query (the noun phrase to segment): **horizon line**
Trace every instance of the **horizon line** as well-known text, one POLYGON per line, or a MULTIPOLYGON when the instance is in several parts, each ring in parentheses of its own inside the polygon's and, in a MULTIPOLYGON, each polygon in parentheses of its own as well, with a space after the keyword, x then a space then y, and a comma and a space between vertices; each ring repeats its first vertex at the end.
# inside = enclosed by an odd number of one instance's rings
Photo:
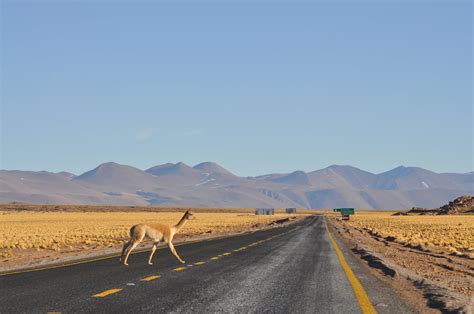
POLYGON ((199 165, 206 163, 211 163, 221 167, 225 170, 230 172, 238 177, 244 178, 251 177, 259 177, 272 174, 290 174, 296 172, 301 171, 305 173, 309 173, 326 169, 334 167, 349 167, 353 168, 376 175, 388 172, 394 170, 398 168, 415 168, 424 170, 432 172, 436 174, 472 174, 474 171, 472 169, 465 172, 455 172, 451 171, 443 172, 438 172, 425 168, 418 166, 410 166, 400 165, 390 169, 380 172, 373 172, 348 164, 332 164, 328 166, 321 168, 313 170, 306 170, 298 169, 286 172, 270 172, 262 174, 256 175, 243 175, 243 176, 235 174, 235 173, 227 168, 216 162, 210 161, 199 162, 192 166, 183 161, 179 161, 175 163, 171 162, 167 162, 148 167, 142 169, 132 165, 120 163, 113 161, 100 162, 97 166, 96 166, 88 170, 84 171, 79 174, 66 170, 52 171, 54 170, 33 170, 11 169, 5 169, 3 167, 0 171, 13 171, 36 172, 42 172, 55 173, 55 174, 63 172, 69 173, 75 176, 79 176, 83 174, 98 168, 99 167, 108 164, 115 164, 121 166, 126 166, 134 168, 144 172, 154 167, 170 164, 171 165, 183 164, 191 168, 194 168, 199 165))

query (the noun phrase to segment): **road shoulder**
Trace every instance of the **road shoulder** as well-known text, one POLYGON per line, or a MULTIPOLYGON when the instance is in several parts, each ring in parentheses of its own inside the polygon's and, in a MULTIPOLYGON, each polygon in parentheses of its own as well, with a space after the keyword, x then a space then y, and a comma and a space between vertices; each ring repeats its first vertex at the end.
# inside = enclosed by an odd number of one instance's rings
POLYGON ((366 291, 375 309, 379 313, 418 313, 422 312, 429 313, 424 308, 417 305, 417 300, 409 297, 403 293, 407 286, 399 285, 394 285, 390 280, 381 275, 375 270, 368 265, 350 250, 354 245, 347 239, 341 236, 339 231, 329 219, 325 218, 328 226, 328 228, 343 254, 346 261, 366 291))
POLYGON ((404 256, 405 250, 398 250, 394 253, 390 243, 374 239, 369 235, 365 235, 362 231, 354 229, 333 217, 327 217, 328 224, 339 242, 344 244, 343 246, 347 254, 354 263, 354 268, 359 268, 358 274, 370 273, 378 280, 390 286, 396 293, 399 297, 407 302, 412 311, 426 313, 443 311, 448 312, 472 312, 472 300, 470 305, 469 297, 452 291, 421 276, 414 271, 397 264, 393 259, 389 258, 390 254, 399 254, 398 259, 405 258, 408 265, 418 261, 411 255, 419 253, 410 249, 410 255, 404 256))

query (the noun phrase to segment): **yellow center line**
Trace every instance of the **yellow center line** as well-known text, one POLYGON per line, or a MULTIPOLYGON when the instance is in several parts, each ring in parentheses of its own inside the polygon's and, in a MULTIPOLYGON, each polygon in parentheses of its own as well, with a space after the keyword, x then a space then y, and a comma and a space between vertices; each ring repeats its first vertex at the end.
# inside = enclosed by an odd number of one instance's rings
POLYGON ((347 263, 342 252, 339 248, 331 233, 330 232, 326 222, 325 223, 325 227, 331 243, 333 247, 336 252, 338 259, 345 273, 347 278, 351 284, 358 302, 361 309, 362 313, 367 314, 373 314, 377 313, 372 304, 366 292, 361 284, 347 263))
POLYGON ((228 252, 227 252, 225 253, 224 253, 221 255, 228 256, 232 254, 228 252))
POLYGON ((154 280, 158 278, 160 278, 160 276, 158 275, 154 276, 151 276, 141 279, 141 281, 150 281, 154 280))
POLYGON ((116 293, 122 290, 122 289, 115 288, 113 289, 107 290, 97 294, 93 295, 93 297, 105 297, 112 294, 116 293))
POLYGON ((196 265, 201 265, 207 263, 202 261, 200 262, 193 263, 196 265))
MULTIPOLYGON (((44 267, 29 269, 25 269, 21 270, 2 273, 1 272, 0 277, 5 276, 23 273, 35 272, 40 271, 67 267, 99 261, 104 260, 120 257, 120 254, 113 254, 113 255, 83 260, 66 264, 46 266, 44 267)), ((174 248, 175 247, 183 246, 193 244, 199 242, 208 242, 216 239, 211 238, 209 239, 192 241, 174 244, 174 248)), ((131 253, 131 255, 139 254, 149 250, 149 248, 140 248, 131 253)))
POLYGON ((216 256, 214 257, 209 258, 212 260, 217 260, 220 258, 216 256))
POLYGON ((173 270, 173 271, 177 271, 176 272, 185 270, 186 269, 188 268, 186 267, 178 267, 174 269, 173 270))

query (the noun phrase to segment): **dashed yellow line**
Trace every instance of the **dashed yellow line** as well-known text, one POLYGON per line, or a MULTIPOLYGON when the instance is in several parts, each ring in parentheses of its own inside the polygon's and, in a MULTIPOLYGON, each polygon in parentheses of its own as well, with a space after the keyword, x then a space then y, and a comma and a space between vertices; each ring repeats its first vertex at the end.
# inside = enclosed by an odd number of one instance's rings
POLYGON ((107 296, 121 291, 123 289, 113 288, 115 289, 110 289, 97 294, 93 295, 93 297, 100 298, 105 297, 107 296))
POLYGON ((153 275, 155 276, 151 276, 141 279, 141 281, 151 281, 159 278, 162 276, 156 275, 157 276, 153 275))
MULTIPOLYGON (((15 271, 3 273, 0 274, 0 277, 5 276, 18 274, 25 273, 34 272, 53 269, 68 267, 83 264, 99 261, 120 257, 120 254, 113 254, 115 255, 106 256, 95 258, 82 260, 65 264, 47 266, 43 267, 30 269, 26 269, 15 271)), ((216 240, 211 238, 211 239, 202 240, 198 241, 192 241, 181 243, 176 244, 173 246, 177 247, 196 243, 197 242, 206 242, 216 240)), ((131 255, 139 254, 144 252, 149 251, 149 248, 142 248, 138 249, 131 253, 131 255)))
POLYGON ((361 309, 362 313, 367 314, 375 314, 377 313, 372 304, 366 292, 361 284, 347 263, 342 252, 339 248, 337 244, 329 230, 326 222, 325 227, 328 235, 333 247, 336 252, 339 261, 345 273, 347 278, 351 284, 358 302, 361 309))
POLYGON ((173 270, 173 271, 178 272, 178 271, 182 271, 188 268, 186 267, 178 267, 174 269, 173 270))
MULTIPOLYGON (((236 252, 241 251, 246 249, 249 247, 268 241, 272 239, 283 235, 297 229, 296 228, 287 232, 258 241, 257 241, 246 246, 241 247, 232 251, 236 252)), ((123 289, 115 288, 114 289, 110 289, 97 294, 93 295, 93 297, 100 298, 113 294, 120 292, 123 289)), ((87 261, 83 261, 66 265, 60 265, 62 266, 43 268, 46 269, 56 268, 75 265, 90 262, 91 260, 87 261)), ((161 277, 162 276, 156 275, 151 275, 140 280, 143 281, 152 281, 161 277)), ((221 255, 212 257, 211 256, 210 260, 216 260, 220 259, 220 256, 228 256, 232 254, 230 252, 226 252, 221 255)), ((189 267, 178 267, 171 270, 176 272, 183 271, 189 267)), ((202 265, 207 262, 201 261, 193 264, 196 265, 202 265)), ((329 235, 331 240, 334 241, 328 229, 326 224, 326 229, 329 235)), ((103 258, 99 258, 94 260, 110 259, 112 257, 105 257, 103 258)), ((364 313, 377 313, 375 312, 366 312, 360 305, 364 313)), ((336 252, 338 252, 337 244, 332 244, 335 245, 336 252)), ((339 250, 338 256, 339 258, 339 253, 342 254, 339 250)), ((36 271, 41 269, 31 270, 36 271)), ((19 271, 22 272, 29 272, 27 271, 19 271)), ((346 275, 349 277, 346 271, 346 275)), ((369 300, 370 307, 371 304, 369 300)), ((356 288, 352 287, 356 290, 356 288)))
MULTIPOLYGON (((68 267, 88 263, 120 257, 120 254, 113 254, 115 255, 106 256, 78 261, 65 264, 48 266, 37 268, 20 270, 2 273, 1 272, 0 277, 5 276, 24 273, 41 271, 46 270, 68 267)), ((175 247, 193 244, 197 242, 205 242, 217 240, 215 237, 210 239, 195 241, 191 241, 183 243, 179 243, 174 245, 175 247)), ((142 253, 149 250, 148 248, 141 248, 143 249, 138 249, 131 253, 131 255, 142 253)), ((302 228, 298 226, 288 232, 294 231, 300 228, 302 228)), ((264 242, 266 241, 261 241, 264 242)))

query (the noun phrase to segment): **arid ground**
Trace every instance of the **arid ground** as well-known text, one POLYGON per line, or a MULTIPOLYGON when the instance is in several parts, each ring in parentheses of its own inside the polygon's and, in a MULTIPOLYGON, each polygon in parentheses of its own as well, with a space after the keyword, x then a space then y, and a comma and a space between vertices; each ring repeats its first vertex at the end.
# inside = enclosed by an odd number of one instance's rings
MULTIPOLYGON (((19 268, 35 266, 107 254, 117 253, 129 235, 130 226, 140 223, 161 223, 171 225, 176 224, 182 216, 185 209, 181 208, 174 208, 102 206, 11 205, 1 205, 0 210, 0 271, 4 271, 19 268)), ((175 238, 174 243, 209 238, 274 227, 293 222, 307 215, 308 211, 296 214, 286 214, 281 211, 274 216, 254 215, 253 210, 247 209, 192 209, 196 214, 196 219, 189 222, 175 238)), ((151 246, 145 240, 142 246, 151 246)))
MULTIPOLYGON (((392 216, 393 212, 364 212, 351 217, 349 221, 344 221, 336 215, 330 215, 330 221, 351 251, 364 260, 386 280, 399 287, 407 284, 418 291, 427 300, 428 304, 455 311, 463 311, 470 304, 472 310, 474 291, 474 215, 404 216, 392 216)), ((408 296, 413 290, 408 288, 405 292, 408 296)))
MULTIPOLYGON (((256 216, 252 209, 195 209, 196 220, 190 221, 176 237, 175 243, 205 239, 275 227, 298 221, 308 215, 325 215, 329 223, 352 252, 368 266, 370 271, 389 283, 398 291, 414 302, 421 299, 434 306, 451 310, 464 310, 474 296, 474 215, 393 215, 395 211, 359 211, 347 221, 343 221, 338 214, 327 211, 300 211, 296 214, 286 214, 280 208, 274 216, 256 216)), ((120 206, 86 206, 6 204, 0 206, 0 271, 10 271, 16 269, 68 262, 106 255, 117 254, 128 235, 131 226, 140 223, 162 223, 171 225, 177 223, 185 209, 181 208, 120 206)), ((151 246, 147 241, 140 248, 151 246)))

